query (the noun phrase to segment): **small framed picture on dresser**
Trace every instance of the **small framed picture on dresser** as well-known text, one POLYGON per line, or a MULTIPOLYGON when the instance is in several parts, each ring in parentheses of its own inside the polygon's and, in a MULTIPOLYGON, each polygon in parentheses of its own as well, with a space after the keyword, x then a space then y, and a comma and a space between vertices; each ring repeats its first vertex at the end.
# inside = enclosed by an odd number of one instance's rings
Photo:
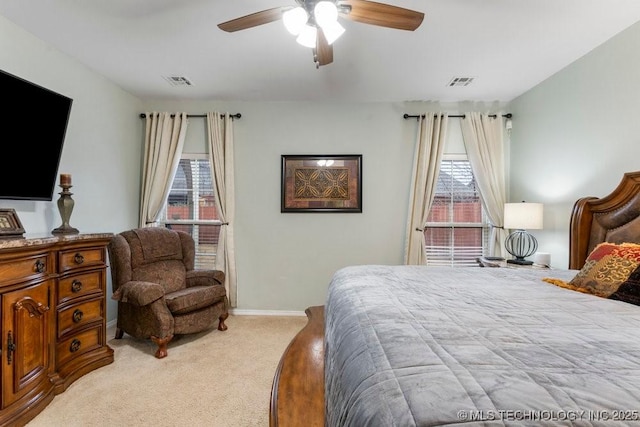
POLYGON ((0 238, 11 238, 22 237, 25 231, 14 209, 8 209, 0 209, 0 238))

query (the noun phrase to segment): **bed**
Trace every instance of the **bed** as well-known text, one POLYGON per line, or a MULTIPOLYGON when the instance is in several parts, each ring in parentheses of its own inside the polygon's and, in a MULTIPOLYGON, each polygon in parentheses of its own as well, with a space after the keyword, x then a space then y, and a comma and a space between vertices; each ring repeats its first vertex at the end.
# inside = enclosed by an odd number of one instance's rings
POLYGON ((636 424, 640 423, 640 260, 640 234, 640 172, 626 173, 617 188, 605 198, 585 197, 576 202, 571 216, 569 269, 483 268, 458 269, 415 266, 366 265, 346 267, 336 272, 330 284, 325 306, 308 308, 309 323, 292 342, 280 361, 272 387, 271 426, 428 426, 474 424, 497 425, 563 425, 636 424), (609 275, 615 263, 615 274, 602 278, 603 271, 609 275))

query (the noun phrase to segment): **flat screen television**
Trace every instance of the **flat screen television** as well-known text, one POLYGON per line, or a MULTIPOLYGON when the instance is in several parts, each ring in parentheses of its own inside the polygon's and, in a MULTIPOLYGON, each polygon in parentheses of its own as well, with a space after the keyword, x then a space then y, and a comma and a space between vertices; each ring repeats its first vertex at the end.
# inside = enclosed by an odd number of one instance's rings
POLYGON ((1 145, 0 158, 2 159, 0 169, 0 199, 52 201, 57 178, 58 169, 73 100, 65 96, 16 76, 0 70, 0 135, 1 145))

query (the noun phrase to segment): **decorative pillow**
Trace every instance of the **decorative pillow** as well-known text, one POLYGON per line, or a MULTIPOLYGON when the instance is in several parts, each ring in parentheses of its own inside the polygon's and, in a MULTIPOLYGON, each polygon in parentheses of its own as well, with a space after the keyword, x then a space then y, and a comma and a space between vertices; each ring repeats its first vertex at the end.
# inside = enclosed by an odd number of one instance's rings
POLYGON ((613 299, 622 301, 636 305, 640 305, 640 266, 635 269, 627 279, 627 280, 622 283, 614 293, 609 296, 609 299, 613 299))
POLYGON ((628 279, 640 264, 640 244, 626 243, 616 244, 605 242, 596 246, 587 258, 583 267, 569 283, 558 279, 546 278, 542 280, 558 286, 607 298, 618 290, 619 286, 628 279))

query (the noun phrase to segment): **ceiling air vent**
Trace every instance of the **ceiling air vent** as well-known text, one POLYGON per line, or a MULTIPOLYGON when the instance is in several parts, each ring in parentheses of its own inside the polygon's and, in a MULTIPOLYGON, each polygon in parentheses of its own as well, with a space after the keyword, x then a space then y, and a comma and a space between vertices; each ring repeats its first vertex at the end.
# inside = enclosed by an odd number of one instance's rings
POLYGON ((461 87, 470 85, 473 81, 475 77, 455 77, 451 79, 451 80, 447 85, 447 86, 452 87, 461 87))
POLYGON ((193 84, 187 77, 183 76, 163 76, 164 79, 173 86, 192 86, 193 84))

